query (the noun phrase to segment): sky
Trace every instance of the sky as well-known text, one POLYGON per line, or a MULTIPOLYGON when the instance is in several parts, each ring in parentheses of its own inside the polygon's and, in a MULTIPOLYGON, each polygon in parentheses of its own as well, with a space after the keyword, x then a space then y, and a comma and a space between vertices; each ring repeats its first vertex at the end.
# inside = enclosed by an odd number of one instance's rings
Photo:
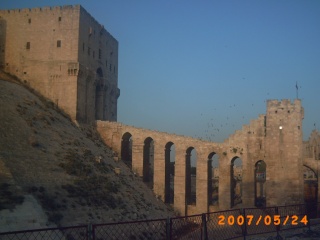
POLYGON ((0 0, 0 9, 31 8, 36 7, 80 4, 119 41, 118 83, 121 92, 118 102, 118 122, 128 125, 198 138, 215 142, 221 142, 251 120, 266 112, 266 99, 289 99, 293 101, 297 97, 296 84, 298 88, 298 98, 301 99, 305 114, 303 125, 304 140, 308 139, 312 130, 320 128, 320 0, 225 0, 221 1, 197 0, 109 0, 72 1, 25 0, 0 0))

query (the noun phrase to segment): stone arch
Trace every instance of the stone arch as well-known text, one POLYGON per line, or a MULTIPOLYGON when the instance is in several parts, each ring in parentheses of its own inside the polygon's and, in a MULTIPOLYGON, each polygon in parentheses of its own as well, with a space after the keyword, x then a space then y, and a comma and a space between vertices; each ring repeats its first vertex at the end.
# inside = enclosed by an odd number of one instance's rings
POLYGON ((304 181, 304 203, 305 201, 307 207, 307 211, 310 213, 309 217, 314 218, 317 216, 317 211, 318 193, 319 189, 318 188, 318 176, 315 170, 314 170, 310 167, 306 165, 303 165, 304 181))
POLYGON ((132 145, 133 141, 132 136, 129 132, 127 132, 123 134, 121 144, 121 158, 124 163, 131 169, 132 169, 132 145))
POLYGON ((219 156, 217 153, 213 152, 208 155, 208 202, 209 207, 211 205, 218 206, 219 200, 219 156))
POLYGON ((304 196, 305 202, 312 201, 317 201, 318 183, 318 177, 316 171, 314 170, 310 167, 306 165, 303 165, 304 183, 304 196))
POLYGON ((153 186, 154 166, 154 142, 152 138, 151 137, 147 137, 144 142, 143 153, 143 180, 152 190, 153 186))
POLYGON ((175 165, 175 147, 173 142, 168 142, 165 146, 165 203, 173 204, 174 202, 174 185, 175 165))
POLYGON ((189 147, 186 151, 186 205, 196 205, 196 175, 197 157, 197 153, 194 147, 189 147))
POLYGON ((242 203, 242 159, 237 156, 236 156, 232 158, 230 166, 230 194, 231 202, 230 200, 231 205, 230 207, 232 208, 241 203, 242 203))
POLYGON ((256 162, 255 167, 254 179, 255 185, 255 189, 254 187, 255 193, 255 206, 258 207, 266 207, 266 188, 265 190, 266 174, 267 174, 266 169, 267 168, 266 163, 262 160, 260 160, 256 162))

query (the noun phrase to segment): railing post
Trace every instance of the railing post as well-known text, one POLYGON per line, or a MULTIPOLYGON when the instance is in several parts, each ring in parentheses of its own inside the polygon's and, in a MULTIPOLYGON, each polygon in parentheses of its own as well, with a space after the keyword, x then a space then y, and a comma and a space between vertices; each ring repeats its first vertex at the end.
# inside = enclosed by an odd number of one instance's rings
POLYGON ((203 213, 202 216, 202 228, 203 238, 201 239, 205 240, 208 240, 207 227, 206 214, 203 213))
POLYGON ((167 218, 166 223, 166 240, 171 240, 171 220, 168 216, 167 218))
POLYGON ((310 218, 310 214, 309 207, 307 202, 305 202, 305 207, 304 205, 305 209, 304 216, 302 217, 307 216, 307 222, 308 220, 307 225, 308 229, 307 232, 309 233, 313 232, 311 230, 310 218))
POLYGON ((311 227, 311 225, 310 220, 311 220, 307 214, 307 222, 308 220, 307 224, 308 228, 307 232, 310 232, 308 233, 312 232, 311 227))
POLYGON ((243 239, 246 240, 247 230, 247 223, 246 219, 245 208, 244 208, 240 210, 241 215, 244 217, 244 223, 242 229, 243 239))
MULTIPOLYGON (((277 224, 279 225, 276 225, 276 230, 277 234, 276 238, 277 240, 281 240, 282 238, 280 234, 279 234, 281 226, 281 224, 277 224)), ((278 207, 275 207, 275 215, 279 215, 279 212, 278 207)), ((280 218, 281 220, 281 215, 280 218)))
POLYGON ((90 222, 87 228, 87 239, 90 240, 94 240, 94 236, 93 227, 91 223, 90 222))

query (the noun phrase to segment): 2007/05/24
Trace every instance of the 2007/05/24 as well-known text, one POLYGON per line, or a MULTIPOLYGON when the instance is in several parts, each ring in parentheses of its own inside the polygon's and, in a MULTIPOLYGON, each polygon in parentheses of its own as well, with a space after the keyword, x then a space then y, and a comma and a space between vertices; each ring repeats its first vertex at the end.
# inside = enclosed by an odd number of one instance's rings
MULTIPOLYGON (((255 225, 263 224, 267 226, 271 225, 272 224, 277 225, 281 225, 281 216, 279 215, 273 215, 273 222, 272 220, 272 216, 268 215, 264 216, 264 218, 261 214, 258 218, 254 218, 254 215, 246 215, 246 219, 248 219, 247 225, 249 226, 254 223, 254 219, 255 221, 255 225)), ((224 224, 230 225, 230 226, 235 224, 240 226, 244 224, 245 220, 245 217, 241 215, 235 217, 232 215, 225 217, 224 215, 220 215, 219 217, 218 215, 218 225, 226 225, 224 224)), ((308 222, 307 218, 307 214, 303 216, 299 222, 299 217, 296 215, 292 215, 291 218, 288 214, 282 221, 282 225, 290 224, 293 225, 297 225, 300 223, 298 222, 305 224, 306 226, 308 222)))

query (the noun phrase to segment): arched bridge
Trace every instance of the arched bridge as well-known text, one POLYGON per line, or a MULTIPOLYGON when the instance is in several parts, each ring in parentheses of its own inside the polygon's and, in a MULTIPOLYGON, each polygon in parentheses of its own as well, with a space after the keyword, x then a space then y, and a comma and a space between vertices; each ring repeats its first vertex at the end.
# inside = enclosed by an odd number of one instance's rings
POLYGON ((292 104, 289 100, 276 101, 268 101, 267 115, 261 115, 240 130, 237 131, 222 143, 215 143, 184 136, 129 126, 116 122, 96 121, 97 129, 105 143, 117 153, 119 158, 123 161, 153 189, 154 193, 164 201, 171 204, 182 214, 192 214, 210 211, 228 209, 237 206, 247 207, 269 205, 267 206, 299 203, 303 203, 303 150, 301 125, 303 116, 303 110, 298 99, 292 104))

